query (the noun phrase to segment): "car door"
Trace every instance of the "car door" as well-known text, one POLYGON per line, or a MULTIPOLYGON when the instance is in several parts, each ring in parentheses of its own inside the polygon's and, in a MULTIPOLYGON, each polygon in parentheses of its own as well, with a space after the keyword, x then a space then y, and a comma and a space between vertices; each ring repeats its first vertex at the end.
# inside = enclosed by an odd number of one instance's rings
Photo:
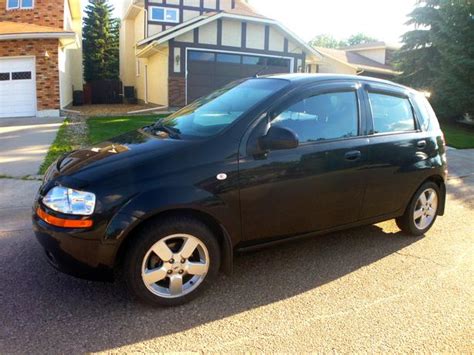
POLYGON ((310 89, 303 90, 269 110, 268 114, 258 121, 246 142, 246 152, 239 162, 242 233, 245 240, 265 239, 302 234, 346 224, 356 221, 359 217, 365 187, 364 168, 367 158, 367 140, 365 136, 366 128, 361 118, 364 113, 360 100, 359 85, 350 82, 326 84, 310 89), (298 148, 260 152, 256 147, 259 137, 263 136, 273 124, 291 130, 299 136, 298 148))
POLYGON ((363 209, 362 218, 374 218, 403 211, 412 195, 421 181, 426 170, 430 168, 427 159, 436 142, 432 142, 427 133, 422 130, 418 122, 410 96, 405 90, 378 84, 364 85, 364 92, 369 108, 369 160, 366 192, 363 209))

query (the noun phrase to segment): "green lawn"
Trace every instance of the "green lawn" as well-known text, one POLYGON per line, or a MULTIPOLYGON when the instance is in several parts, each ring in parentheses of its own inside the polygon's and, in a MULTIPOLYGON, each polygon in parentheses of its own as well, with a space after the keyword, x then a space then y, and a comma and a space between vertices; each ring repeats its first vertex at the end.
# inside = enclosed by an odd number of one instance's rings
POLYGON ((59 157, 64 154, 74 149, 77 140, 74 134, 69 128, 70 122, 66 119, 62 125, 59 129, 56 137, 53 143, 49 149, 47 154, 39 170, 40 175, 44 174, 49 166, 59 157))
POLYGON ((166 117, 166 115, 151 115, 147 116, 132 116, 110 117, 94 117, 87 120, 88 130, 88 143, 93 144, 97 143, 122 134, 156 122, 159 118, 166 117))
POLYGON ((460 127, 456 125, 448 124, 442 124, 442 129, 445 135, 447 145, 459 149, 467 149, 474 148, 474 130, 467 128, 460 127))

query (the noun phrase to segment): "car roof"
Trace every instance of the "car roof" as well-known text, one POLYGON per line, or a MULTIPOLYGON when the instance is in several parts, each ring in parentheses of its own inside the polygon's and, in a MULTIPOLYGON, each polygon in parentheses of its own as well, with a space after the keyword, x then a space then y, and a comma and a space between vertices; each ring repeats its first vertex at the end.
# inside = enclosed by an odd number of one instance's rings
POLYGON ((334 74, 319 74, 299 73, 297 74, 276 74, 260 76, 258 77, 263 78, 270 78, 287 80, 295 84, 307 84, 328 81, 342 80, 371 82, 379 84, 387 85, 407 90, 412 92, 416 92, 416 90, 390 81, 371 77, 354 75, 334 74))

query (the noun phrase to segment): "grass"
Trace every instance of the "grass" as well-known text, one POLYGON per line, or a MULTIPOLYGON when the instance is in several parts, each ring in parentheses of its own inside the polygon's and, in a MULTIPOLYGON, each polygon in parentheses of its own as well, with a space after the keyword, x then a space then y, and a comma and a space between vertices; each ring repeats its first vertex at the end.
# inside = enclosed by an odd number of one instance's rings
POLYGON ((159 118, 166 117, 166 115, 150 115, 148 116, 131 116, 109 117, 94 117, 87 120, 88 130, 88 144, 94 144, 106 140, 119 135, 142 127, 156 122, 159 118))
POLYGON ((474 130, 472 129, 460 127, 457 125, 449 124, 445 124, 441 123, 443 132, 444 132, 447 145, 459 149, 469 149, 474 148, 474 130))
POLYGON ((71 123, 66 119, 59 129, 57 135, 46 156, 39 170, 39 174, 43 175, 51 164, 62 155, 74 149, 75 138, 72 133, 68 128, 71 123))

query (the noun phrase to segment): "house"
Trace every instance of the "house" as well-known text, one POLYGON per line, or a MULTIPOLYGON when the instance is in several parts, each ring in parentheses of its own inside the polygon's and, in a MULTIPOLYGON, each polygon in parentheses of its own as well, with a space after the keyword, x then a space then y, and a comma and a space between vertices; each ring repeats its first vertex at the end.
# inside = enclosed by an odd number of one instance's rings
POLYGON ((399 49, 399 45, 390 45, 384 42, 372 42, 346 47, 339 49, 334 49, 319 47, 314 48, 324 57, 323 63, 319 65, 318 71, 322 73, 340 73, 347 74, 362 75, 385 79, 393 79, 398 73, 391 64, 394 52, 399 49))
POLYGON ((237 79, 261 74, 298 72, 305 71, 315 72, 323 57, 280 23, 258 13, 243 0, 127 0, 124 6, 120 38, 120 74, 124 87, 131 86, 135 88, 138 100, 145 102, 173 107, 180 107, 237 79))
POLYGON ((0 0, 0 117, 45 116, 59 116, 60 109, 71 103, 73 99, 73 90, 82 90, 82 13, 80 0, 0 0))

